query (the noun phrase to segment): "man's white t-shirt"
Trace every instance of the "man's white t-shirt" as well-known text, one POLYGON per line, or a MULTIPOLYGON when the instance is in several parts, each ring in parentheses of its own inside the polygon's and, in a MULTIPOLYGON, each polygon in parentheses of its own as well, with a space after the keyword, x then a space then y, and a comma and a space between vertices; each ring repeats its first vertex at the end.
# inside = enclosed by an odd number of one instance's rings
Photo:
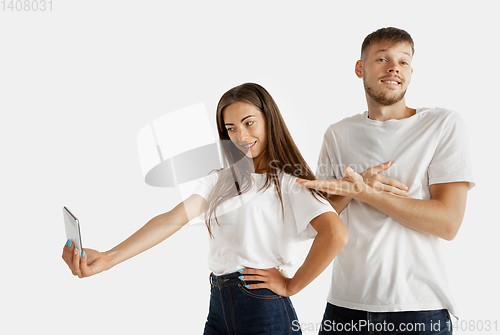
MULTIPOLYGON (((217 214, 218 224, 212 220, 211 230, 214 237, 209 239, 209 257, 208 262, 210 270, 216 275, 222 275, 234 272, 245 267, 258 268, 262 269, 275 267, 279 268, 291 266, 296 258, 300 242, 315 237, 317 233, 309 222, 324 212, 336 212, 329 202, 319 197, 315 197, 307 188, 301 186, 295 182, 297 178, 285 173, 281 173, 281 184, 284 212, 284 221, 282 214, 281 205, 274 184, 264 191, 260 189, 265 184, 266 174, 251 174, 255 181, 252 189, 227 201, 217 208, 217 214)), ((215 172, 202 179, 199 183, 194 192, 208 201, 210 192, 217 182, 220 173, 215 172)))
MULTIPOLYGON (((334 263, 331 288, 327 299, 329 303, 347 308, 377 312, 447 309, 456 316, 456 309, 449 289, 441 245, 444 241, 437 237, 410 229, 366 203, 353 200, 340 215, 349 232, 349 242, 339 253, 334 263)), ((420 108, 409 118, 382 122, 370 119, 367 112, 350 117, 330 126, 325 134, 316 175, 318 179, 336 179, 344 177, 344 167, 349 166, 359 173, 371 167, 391 160, 394 165, 381 173, 402 182, 410 188, 408 198, 430 199, 430 185, 439 183, 468 182, 470 188, 474 186, 465 125, 458 113, 438 108, 420 108)))

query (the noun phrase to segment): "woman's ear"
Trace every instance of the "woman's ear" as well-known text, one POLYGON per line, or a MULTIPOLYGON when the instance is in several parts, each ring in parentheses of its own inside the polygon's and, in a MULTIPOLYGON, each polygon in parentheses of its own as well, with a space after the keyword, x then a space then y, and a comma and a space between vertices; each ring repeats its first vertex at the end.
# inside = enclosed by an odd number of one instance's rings
POLYGON ((362 60, 358 60, 355 65, 355 73, 358 78, 362 78, 363 76, 363 62, 362 60))

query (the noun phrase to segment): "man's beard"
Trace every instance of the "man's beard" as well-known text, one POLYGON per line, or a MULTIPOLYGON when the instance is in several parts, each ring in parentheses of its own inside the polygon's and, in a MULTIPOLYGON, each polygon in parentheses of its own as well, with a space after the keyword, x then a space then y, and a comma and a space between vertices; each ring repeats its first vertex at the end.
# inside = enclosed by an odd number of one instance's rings
POLYGON ((367 85, 365 81, 363 81, 365 91, 374 101, 383 106, 390 106, 400 101, 404 98, 406 91, 405 89, 399 96, 391 96, 387 94, 381 93, 377 94, 373 92, 372 88, 367 85))

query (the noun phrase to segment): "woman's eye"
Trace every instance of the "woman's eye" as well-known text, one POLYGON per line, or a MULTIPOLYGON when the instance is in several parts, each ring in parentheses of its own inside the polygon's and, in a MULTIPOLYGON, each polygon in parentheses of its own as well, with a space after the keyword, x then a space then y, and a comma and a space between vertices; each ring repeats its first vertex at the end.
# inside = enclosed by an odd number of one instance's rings
POLYGON ((385 62, 385 59, 378 59, 379 62, 385 62))
POLYGON ((249 121, 245 124, 248 126, 250 126, 255 122, 253 121, 249 121))
POLYGON ((232 132, 234 129, 235 128, 226 128, 228 132, 232 132))

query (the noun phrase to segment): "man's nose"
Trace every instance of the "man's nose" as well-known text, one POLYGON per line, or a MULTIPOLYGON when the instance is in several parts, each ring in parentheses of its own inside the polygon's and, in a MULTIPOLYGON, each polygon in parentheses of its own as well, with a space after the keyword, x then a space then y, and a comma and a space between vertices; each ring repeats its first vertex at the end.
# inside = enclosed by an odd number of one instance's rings
POLYGON ((392 62, 389 64, 388 71, 390 73, 398 73, 400 72, 399 65, 397 62, 392 62))

